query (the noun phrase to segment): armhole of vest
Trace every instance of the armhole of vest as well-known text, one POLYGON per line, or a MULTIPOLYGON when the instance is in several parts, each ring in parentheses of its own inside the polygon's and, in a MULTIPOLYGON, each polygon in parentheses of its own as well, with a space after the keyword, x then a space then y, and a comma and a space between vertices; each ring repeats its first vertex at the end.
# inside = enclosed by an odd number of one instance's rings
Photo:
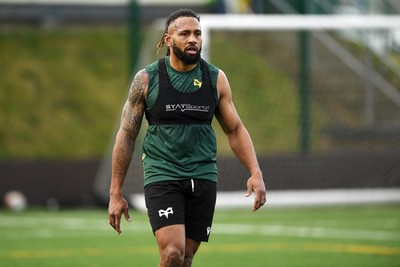
POLYGON ((218 67, 217 69, 216 74, 215 84, 215 88, 213 85, 214 91, 214 92, 216 100, 217 105, 218 107, 219 99, 219 95, 217 87, 219 72, 220 71, 218 67))
POLYGON ((211 86, 215 101, 216 107, 217 107, 219 102, 219 98, 217 89, 217 85, 219 69, 217 67, 217 77, 215 81, 215 87, 211 78, 211 72, 207 62, 205 60, 201 59, 201 63, 206 69, 208 73, 208 75, 209 81, 211 86))
MULTIPOLYGON (((154 83, 154 81, 159 79, 159 69, 160 63, 157 63, 157 69, 147 73, 149 78, 148 89, 147 94, 148 95, 152 92, 154 88, 153 89, 152 83, 154 83), (155 76, 157 77, 154 77, 155 76)), ((157 95, 155 100, 152 106, 151 107, 148 107, 147 103, 147 95, 145 100, 146 106, 146 108, 147 106, 149 111, 150 110, 155 106, 158 99, 158 96, 159 94, 157 90, 157 95)), ((159 59, 158 61, 162 60, 163 59, 159 59)))
MULTIPOLYGON (((157 78, 157 88, 153 88, 157 90, 157 94, 155 98, 155 100, 152 107, 151 106, 150 111, 155 105, 156 107, 158 100, 159 102, 160 88, 160 75, 164 70, 164 75, 163 73, 164 78, 169 79, 168 76, 167 69, 166 58, 164 57, 165 58, 160 58, 158 61, 157 67, 157 71, 155 72, 157 76, 158 77, 154 78, 156 80, 157 78)), ((168 81, 169 83, 169 80, 168 81)))

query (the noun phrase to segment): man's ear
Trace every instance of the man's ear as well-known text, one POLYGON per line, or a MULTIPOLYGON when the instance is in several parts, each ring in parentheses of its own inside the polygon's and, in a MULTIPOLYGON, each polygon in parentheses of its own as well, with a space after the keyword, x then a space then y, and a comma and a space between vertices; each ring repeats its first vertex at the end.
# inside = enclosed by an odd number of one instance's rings
POLYGON ((171 38, 169 34, 167 33, 165 33, 164 36, 164 42, 166 45, 166 46, 170 47, 172 46, 171 42, 171 38))

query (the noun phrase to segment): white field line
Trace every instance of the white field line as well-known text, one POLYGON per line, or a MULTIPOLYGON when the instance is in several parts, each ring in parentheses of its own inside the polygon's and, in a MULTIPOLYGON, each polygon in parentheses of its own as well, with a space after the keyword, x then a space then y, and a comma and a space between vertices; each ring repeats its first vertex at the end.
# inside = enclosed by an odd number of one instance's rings
POLYGON ((255 235, 274 236, 298 237, 307 238, 325 238, 340 239, 363 240, 400 241, 400 232, 393 231, 375 230, 347 229, 316 227, 294 226, 272 225, 259 225, 261 226, 253 225, 231 224, 214 224, 212 233, 223 234, 249 235, 251 234, 255 235))
MULTIPOLYGON (((11 229, 1 234, 0 237, 12 239, 17 238, 17 239, 24 238, 39 238, 43 239, 58 238, 74 238, 78 236, 100 236, 104 235, 104 232, 114 233, 114 231, 108 223, 107 219, 102 220, 98 219, 70 218, 47 218, 25 217, 20 217, 0 216, 0 232, 2 229, 11 229), (31 229, 37 229, 33 232, 31 229)), ((139 221, 133 221, 134 227, 130 227, 125 221, 122 224, 122 232, 138 232, 151 231, 150 227, 147 223, 139 221)))
MULTIPOLYGON (((0 225, 1 237, 5 239, 38 238, 44 239, 53 238, 70 238, 78 236, 100 236, 107 232, 113 233, 113 231, 106 221, 108 220, 75 218, 44 218, 0 216, 0 225), (32 234, 32 229, 36 229, 32 234)), ((369 240, 392 241, 400 241, 400 231, 374 230, 346 229, 319 227, 272 225, 238 224, 230 224, 214 223, 212 230, 212 234, 235 235, 251 235, 274 236, 296 237, 303 238, 315 238, 320 239, 325 238, 349 240, 369 240)), ((148 222, 134 220, 131 224, 123 222, 122 227, 123 232, 152 232, 148 222)))
MULTIPOLYGON (((400 188, 389 188, 387 189, 351 189, 301 190, 277 190, 267 191, 267 207, 304 206, 338 205, 361 204, 366 204, 370 203, 374 204, 381 203, 400 203, 400 188)), ((244 190, 240 192, 218 192, 216 205, 216 209, 223 209, 250 208, 253 206, 254 194, 249 197, 245 197, 245 192, 244 190)), ((129 200, 131 206, 141 211, 146 211, 144 196, 142 193, 131 194, 129 200)))

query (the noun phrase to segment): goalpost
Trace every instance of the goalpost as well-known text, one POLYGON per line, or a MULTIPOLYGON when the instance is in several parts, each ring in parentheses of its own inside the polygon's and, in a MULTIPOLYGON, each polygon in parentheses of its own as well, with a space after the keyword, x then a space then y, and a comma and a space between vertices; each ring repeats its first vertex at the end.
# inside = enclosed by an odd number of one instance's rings
MULTIPOLYGON (((214 30, 237 31, 243 30, 248 31, 263 31, 302 30, 313 31, 342 30, 347 31, 352 29, 355 30, 395 30, 400 31, 399 22, 400 24, 400 16, 366 15, 303 15, 201 15, 201 20, 203 40, 202 58, 209 60, 210 32, 214 30)), ((400 39, 400 33, 398 33, 400 39)))
MULTIPOLYGON (((267 188, 273 197, 270 201, 281 199, 287 204, 287 192, 294 192, 295 202, 300 203, 298 194, 306 190, 311 202, 330 203, 346 203, 346 197, 358 193, 357 198, 347 198, 347 203, 370 201, 400 201, 400 42, 400 16, 351 15, 210 15, 200 15, 203 39, 202 57, 224 70, 230 82, 236 107, 251 135, 266 179, 267 188), (325 200, 320 200, 321 192, 316 190, 325 190, 325 200)), ((233 156, 219 126, 214 125, 218 140, 219 196, 217 205, 238 207, 249 202, 244 196, 247 173, 233 156)), ((126 194, 131 196, 131 204, 138 208, 143 208, 142 196, 143 178, 139 154, 141 149, 139 143, 126 180, 126 194)), ((157 59, 155 46, 164 29, 164 20, 156 22, 145 31, 149 34, 144 41, 137 70, 157 59)), ((94 190, 108 198, 108 188, 111 170, 111 144, 98 174, 94 190)), ((158 57, 164 56, 164 49, 158 57)), ((309 202, 303 198, 304 204, 309 202)))

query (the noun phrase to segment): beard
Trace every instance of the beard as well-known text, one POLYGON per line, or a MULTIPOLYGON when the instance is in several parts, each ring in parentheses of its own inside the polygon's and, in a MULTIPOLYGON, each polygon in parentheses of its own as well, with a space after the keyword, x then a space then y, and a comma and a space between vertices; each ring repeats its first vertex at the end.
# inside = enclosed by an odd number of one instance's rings
POLYGON ((174 44, 172 46, 174 54, 176 55, 178 59, 182 61, 184 64, 189 65, 195 64, 199 62, 201 53, 201 49, 199 49, 195 55, 192 55, 188 54, 183 50, 182 50, 179 48, 174 44))

